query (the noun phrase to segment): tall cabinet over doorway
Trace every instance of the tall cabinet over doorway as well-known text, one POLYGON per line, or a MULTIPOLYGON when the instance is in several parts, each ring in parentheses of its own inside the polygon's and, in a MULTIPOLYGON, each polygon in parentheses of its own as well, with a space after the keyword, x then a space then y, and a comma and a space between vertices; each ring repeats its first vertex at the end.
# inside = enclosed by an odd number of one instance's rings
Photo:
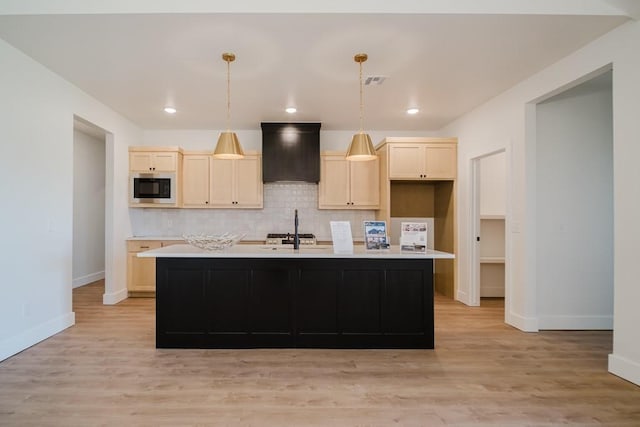
MULTIPOLYGON (((376 219, 386 221, 392 233, 390 225, 393 218, 432 218, 433 226, 427 231, 433 234, 433 249, 456 254, 456 188, 457 166, 457 138, 413 137, 387 137, 378 144, 376 149, 380 162, 380 209, 376 211, 376 219)), ((457 281, 455 275, 456 259, 437 260, 434 264, 434 286, 437 293, 453 298, 457 288, 457 281)), ((399 237, 391 234, 392 242, 399 237)))

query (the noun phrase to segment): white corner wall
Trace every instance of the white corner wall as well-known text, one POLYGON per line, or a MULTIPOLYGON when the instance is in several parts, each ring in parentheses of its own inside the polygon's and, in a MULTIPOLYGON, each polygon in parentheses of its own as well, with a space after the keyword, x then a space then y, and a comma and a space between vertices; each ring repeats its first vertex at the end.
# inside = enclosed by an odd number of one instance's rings
POLYGON ((105 166, 106 162, 104 138, 100 139, 77 130, 73 131, 73 179, 74 183, 73 200, 73 257, 72 266, 73 288, 78 287, 104 278, 105 272, 105 166))
POLYGON ((127 189, 128 147, 139 142, 141 134, 137 127, 3 41, 0 41, 0 92, 0 139, 3 151, 0 161, 0 189, 3 195, 3 206, 0 223, 1 233, 10 248, 1 256, 0 305, 0 361, 74 324, 72 305, 73 179, 73 123, 74 113, 112 133, 107 139, 106 222, 107 233, 105 302, 114 303, 126 297, 126 251, 124 240, 130 233, 126 194, 127 189))
POLYGON ((613 329, 613 139, 611 71, 553 97, 537 105, 536 118, 536 177, 537 283, 538 323, 540 329, 613 329))
POLYGON ((613 106, 614 219, 614 346, 609 361, 609 371, 640 385, 640 341, 637 337, 637 327, 640 323, 640 288, 637 284, 637 242, 640 235, 640 200, 637 196, 637 185, 640 180, 640 170, 637 166, 637 160, 640 156, 640 121, 637 114, 640 109, 640 51, 640 22, 628 22, 498 96, 441 130, 441 134, 459 136, 458 199, 458 257, 459 291, 457 298, 466 303, 469 293, 471 252, 470 248, 472 243, 470 209, 471 192, 469 187, 472 158, 507 147, 507 177, 508 189, 507 224, 507 251, 511 260, 507 281, 512 284, 507 290, 505 318, 508 323, 526 331, 538 331, 535 220, 535 107, 533 103, 576 84, 598 70, 613 66, 613 106))

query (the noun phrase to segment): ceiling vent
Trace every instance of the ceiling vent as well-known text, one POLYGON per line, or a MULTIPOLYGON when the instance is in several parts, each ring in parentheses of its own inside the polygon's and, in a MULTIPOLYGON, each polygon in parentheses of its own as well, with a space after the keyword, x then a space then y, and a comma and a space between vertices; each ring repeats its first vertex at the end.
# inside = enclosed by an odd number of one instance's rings
POLYGON ((366 76, 364 81, 364 85, 366 86, 373 85, 381 85, 384 81, 386 78, 386 76, 366 76))

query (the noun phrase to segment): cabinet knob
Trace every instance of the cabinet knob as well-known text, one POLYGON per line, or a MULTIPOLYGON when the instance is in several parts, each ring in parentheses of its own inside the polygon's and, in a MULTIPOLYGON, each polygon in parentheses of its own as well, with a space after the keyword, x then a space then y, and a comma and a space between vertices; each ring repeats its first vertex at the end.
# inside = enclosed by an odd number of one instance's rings
POLYGON ((210 202, 206 201, 205 200, 205 204, 208 204, 210 202))

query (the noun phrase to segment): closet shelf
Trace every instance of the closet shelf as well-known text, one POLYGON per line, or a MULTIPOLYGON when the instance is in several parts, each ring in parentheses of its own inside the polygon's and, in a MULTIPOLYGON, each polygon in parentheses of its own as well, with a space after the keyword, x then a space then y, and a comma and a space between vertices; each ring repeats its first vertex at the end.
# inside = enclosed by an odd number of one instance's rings
POLYGON ((483 264, 504 264, 505 262, 505 258, 503 257, 481 257, 480 259, 480 263, 483 264))

